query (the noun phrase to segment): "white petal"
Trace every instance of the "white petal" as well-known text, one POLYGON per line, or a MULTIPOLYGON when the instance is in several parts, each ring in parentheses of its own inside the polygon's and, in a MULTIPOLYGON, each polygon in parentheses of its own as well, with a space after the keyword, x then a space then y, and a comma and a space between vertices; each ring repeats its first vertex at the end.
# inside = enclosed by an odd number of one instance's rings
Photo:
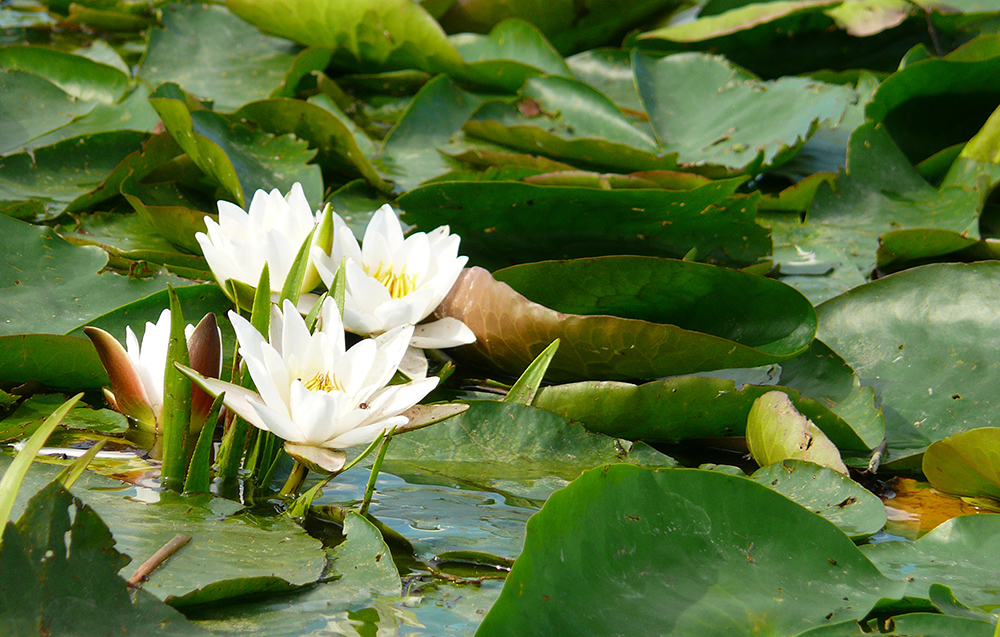
POLYGON ((446 317, 433 322, 416 325, 410 344, 414 347, 425 349, 431 348, 435 349, 453 347, 475 342, 477 336, 461 321, 452 317, 446 317))
POLYGON ((404 416, 396 416, 377 423, 356 428, 341 435, 334 439, 328 441, 324 446, 339 449, 345 449, 350 447, 369 444, 379 436, 383 430, 384 431, 392 427, 406 424, 407 420, 404 416))
POLYGON ((409 378, 414 380, 426 378, 429 367, 427 359, 422 348, 408 347, 398 367, 399 371, 409 378))

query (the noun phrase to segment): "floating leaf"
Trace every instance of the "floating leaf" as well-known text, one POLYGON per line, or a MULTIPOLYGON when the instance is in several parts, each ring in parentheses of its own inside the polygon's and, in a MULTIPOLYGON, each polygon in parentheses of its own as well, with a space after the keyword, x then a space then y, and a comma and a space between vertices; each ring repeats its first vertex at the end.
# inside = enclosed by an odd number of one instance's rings
POLYGON ((801 352, 813 338, 813 308, 797 292, 771 280, 705 264, 638 257, 609 257, 533 264, 498 271, 496 279, 483 269, 467 269, 438 309, 439 315, 458 317, 477 334, 477 343, 452 350, 461 355, 515 374, 526 367, 556 337, 563 342, 549 369, 550 379, 611 378, 649 378, 731 367, 748 367, 775 362, 801 352), (742 299, 739 324, 730 319, 735 308, 720 291, 728 288, 742 299))
POLYGON ((10 525, 4 529, 0 573, 0 613, 5 629, 18 634, 40 634, 51 630, 56 634, 74 634, 84 625, 89 633, 118 633, 188 635, 208 634, 143 590, 136 591, 134 602, 126 583, 116 573, 128 559, 117 551, 107 527, 93 510, 56 483, 52 483, 33 498, 16 526, 10 525))
POLYGON ((481 106, 464 127, 467 134, 530 153, 541 154, 564 161, 625 171, 671 169, 677 166, 676 156, 660 157, 656 140, 649 134, 635 126, 607 97, 584 83, 566 77, 543 76, 529 78, 519 92, 520 101, 515 104, 504 101, 490 101, 481 106))
MULTIPOLYGON (((467 411, 440 424, 393 438, 386 459, 385 470, 400 475, 440 475, 517 497, 543 499, 587 469, 600 464, 631 461, 629 452, 612 438, 588 432, 581 426, 555 414, 524 405, 494 401, 471 400, 467 411)), ((644 456, 643 460, 661 466, 674 466, 673 459, 656 452, 644 456)))
POLYGON ((64 140, 48 146, 4 158, 0 166, 0 201, 9 202, 36 201, 44 211, 35 214, 40 217, 52 218, 66 211, 75 211, 83 207, 76 202, 85 202, 89 192, 99 187, 117 165, 140 145, 145 135, 136 131, 112 131, 64 140))
POLYGON ((280 5, 264 0, 227 0, 227 6, 234 13, 264 31, 304 44, 333 48, 336 62, 370 72, 373 68, 388 70, 419 68, 433 73, 453 71, 463 65, 462 60, 437 23, 420 5, 408 0, 296 0, 280 5))
POLYGON ((404 220, 428 231, 440 225, 449 225, 452 231, 462 236, 462 249, 475 264, 494 267, 550 259, 586 257, 613 254, 649 255, 681 258, 695 249, 698 260, 743 265, 754 263, 771 251, 768 233, 753 220, 758 196, 733 196, 742 179, 734 179, 699 185, 690 190, 634 189, 611 190, 560 186, 543 186, 513 182, 447 182, 426 184, 399 197, 399 204, 405 211, 404 220))
POLYGON ((765 394, 756 400, 749 414, 746 434, 748 447, 755 461, 763 467, 789 459, 795 459, 807 461, 831 468, 846 476, 848 472, 838 450, 820 429, 798 411, 784 393, 775 391, 765 394))
POLYGON ((906 597, 927 598, 930 585, 936 583, 947 585, 956 598, 966 605, 989 611, 995 609, 1000 602, 1000 593, 993 587, 984 587, 982 583, 991 581, 991 574, 999 568, 1000 514, 980 514, 954 518, 943 523, 926 535, 914 542, 885 542, 863 546, 861 551, 887 576, 903 580, 906 586, 906 597))
POLYGON ((769 487, 833 523, 850 537, 855 540, 872 535, 882 529, 886 523, 886 512, 881 500, 856 482, 828 467, 801 460, 790 459, 763 467, 752 474, 751 479, 769 487))
POLYGON ((246 103, 265 98, 282 83, 295 58, 294 45, 286 40, 265 36, 254 27, 220 6, 195 4, 170 4, 162 8, 161 26, 150 31, 148 49, 138 72, 139 77, 155 86, 168 82, 179 84, 188 92, 213 101, 217 110, 232 111, 246 103))
POLYGON ((897 598, 905 585, 885 578, 835 526, 752 480, 716 472, 678 469, 653 471, 637 467, 614 465, 590 471, 550 498, 529 522, 524 550, 516 562, 498 599, 477 633, 484 636, 536 633, 567 634, 693 635, 716 634, 751 635, 763 632, 793 635, 809 627, 864 617, 881 597, 897 598))
POLYGON ((498 88, 512 93, 518 90, 528 77, 541 74, 569 76, 570 72, 562 58, 531 23, 516 19, 509 19, 499 23, 485 36, 469 33, 463 33, 449 38, 466 64, 457 75, 463 80, 487 88, 498 88))
POLYGON ((719 165, 735 171, 759 172, 764 168, 786 161, 819 126, 833 127, 840 122, 848 106, 859 99, 854 91, 845 87, 820 83, 807 78, 785 78, 772 82, 762 82, 720 57, 692 53, 669 56, 658 60, 639 54, 633 54, 633 65, 639 92, 651 121, 666 152, 676 152, 680 163, 691 165, 719 165), (678 85, 686 87, 684 91, 674 90, 678 85))
POLYGON ((982 83, 982 78, 1000 73, 1000 35, 994 34, 976 39, 943 57, 930 58, 905 66, 880 84, 866 110, 867 118, 884 126, 911 163, 916 163, 947 147, 967 141, 977 133, 1000 103, 1000 89, 991 83, 982 83))
POLYGON ((993 283, 1000 274, 1000 264, 993 261, 973 264, 935 264, 912 269, 868 283, 817 307, 820 320, 819 337, 850 364, 864 382, 876 386, 885 416, 889 452, 886 460, 894 467, 920 467, 920 455, 931 443, 960 432, 992 423, 998 406, 993 361, 1000 357, 999 325, 994 309, 1000 301, 1000 292, 993 283))
POLYGON ((1000 500, 1000 427, 982 427, 954 434, 931 444, 924 453, 921 470, 933 487, 945 492, 967 496, 983 496, 1000 500))
POLYGON ((517 18, 528 21, 542 32, 562 54, 608 44, 617 45, 628 30, 646 19, 673 9, 676 4, 674 0, 644 0, 626 5, 610 0, 591 0, 584 9, 568 0, 525 0, 500 4, 487 0, 455 2, 439 19, 445 30, 455 33, 472 32, 483 33, 502 20, 517 18))

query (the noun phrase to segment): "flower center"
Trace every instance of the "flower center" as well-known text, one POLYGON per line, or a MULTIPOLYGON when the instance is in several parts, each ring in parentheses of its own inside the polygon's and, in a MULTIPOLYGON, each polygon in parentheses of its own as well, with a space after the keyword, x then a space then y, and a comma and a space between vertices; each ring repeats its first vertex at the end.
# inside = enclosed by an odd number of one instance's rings
POLYGON ((331 378, 329 373, 318 373, 304 383, 305 388, 311 391, 322 391, 327 392, 336 390, 343 391, 343 389, 337 382, 335 378, 331 378))
POLYGON ((405 275, 405 266, 398 274, 390 267, 380 262, 378 267, 373 274, 366 265, 364 268, 365 272, 383 284, 393 299, 401 299, 415 290, 417 275, 405 275))

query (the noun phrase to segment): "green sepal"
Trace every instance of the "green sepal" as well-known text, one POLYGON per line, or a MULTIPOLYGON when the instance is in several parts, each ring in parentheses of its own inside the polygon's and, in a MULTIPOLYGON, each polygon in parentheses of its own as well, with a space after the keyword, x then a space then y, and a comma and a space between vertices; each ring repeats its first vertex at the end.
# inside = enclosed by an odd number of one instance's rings
POLYGON ((209 492, 211 483, 211 449, 214 438, 214 434, 222 408, 225 392, 215 397, 198 438, 190 461, 184 486, 184 492, 196 494, 209 492))
POLYGON ((547 369, 558 349, 561 340, 557 338, 539 354, 525 370, 509 391, 503 401, 525 405, 531 405, 540 386, 547 369))
POLYGON ((163 462, 161 470, 161 487, 176 491, 182 490, 188 462, 188 443, 191 408, 191 381, 173 363, 190 366, 186 338, 183 312, 176 292, 172 286, 168 286, 168 296, 170 301, 171 327, 164 380, 163 427, 163 462))
POLYGON ((310 264, 310 251, 316 231, 315 226, 305 239, 299 249, 295 259, 283 284, 280 297, 281 301, 288 300, 297 305, 299 297, 306 279, 310 264))

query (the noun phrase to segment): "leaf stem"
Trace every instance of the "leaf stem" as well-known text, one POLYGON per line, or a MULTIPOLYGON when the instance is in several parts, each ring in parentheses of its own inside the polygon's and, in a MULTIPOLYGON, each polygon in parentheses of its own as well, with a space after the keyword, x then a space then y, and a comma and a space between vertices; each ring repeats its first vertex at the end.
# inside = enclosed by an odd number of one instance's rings
POLYGON ((292 469, 284 485, 279 493, 280 496, 287 496, 296 495, 308 473, 308 469, 305 465, 295 461, 292 469))

